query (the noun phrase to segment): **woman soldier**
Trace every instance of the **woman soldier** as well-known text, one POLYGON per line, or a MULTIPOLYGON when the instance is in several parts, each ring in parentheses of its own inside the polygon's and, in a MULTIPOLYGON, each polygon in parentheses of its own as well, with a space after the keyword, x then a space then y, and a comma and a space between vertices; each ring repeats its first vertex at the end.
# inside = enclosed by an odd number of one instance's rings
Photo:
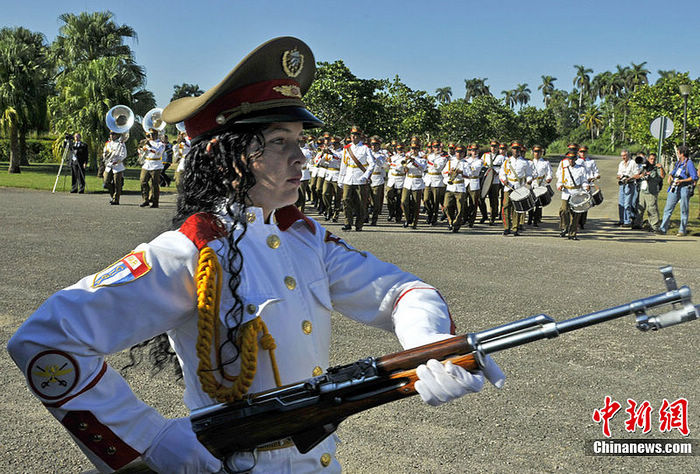
MULTIPOLYGON (((104 356, 149 341, 154 349, 150 354, 158 366, 177 355, 183 374, 185 406, 192 410, 319 375, 328 366, 331 310, 336 310, 360 322, 395 332, 404 349, 444 339, 455 331, 445 302, 433 287, 369 254, 351 247, 294 208, 301 175, 302 154, 297 143, 304 128, 322 125, 300 101, 314 77, 314 58, 308 46, 296 38, 284 37, 267 42, 248 55, 223 81, 198 98, 182 98, 170 104, 162 115, 170 124, 183 120, 192 139, 174 223, 175 228, 142 245, 110 267, 53 295, 26 321, 9 342, 8 350, 27 378, 33 392, 74 437, 78 445, 101 472, 115 470, 141 457, 156 472, 213 472, 254 468, 254 472, 339 472, 333 435, 304 455, 287 439, 259 448, 254 467, 244 452, 222 461, 214 457, 197 441, 188 418, 167 419, 137 398, 122 377, 104 362, 104 356)), ((428 404, 437 405, 482 388, 484 375, 432 360, 418 369, 417 391, 428 404)), ((505 377, 490 359, 483 372, 499 387, 505 377)))

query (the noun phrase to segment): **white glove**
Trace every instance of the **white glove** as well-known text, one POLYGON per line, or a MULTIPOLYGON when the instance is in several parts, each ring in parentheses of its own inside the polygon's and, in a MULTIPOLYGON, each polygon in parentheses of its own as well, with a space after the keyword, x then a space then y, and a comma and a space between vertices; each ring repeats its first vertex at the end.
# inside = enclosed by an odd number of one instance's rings
POLYGON ((143 460, 150 468, 159 473, 180 474, 217 473, 222 469, 222 462, 212 455, 198 440, 193 432, 189 418, 169 419, 165 426, 155 437, 153 442, 143 455, 143 460))
POLYGON ((445 403, 469 393, 481 391, 484 383, 484 375, 496 388, 501 388, 505 380, 505 375, 498 366, 490 357, 486 356, 484 370, 472 373, 448 361, 444 364, 434 359, 429 360, 426 364, 422 364, 415 370, 419 379, 415 384, 415 388, 423 400, 430 405, 435 406, 445 403))

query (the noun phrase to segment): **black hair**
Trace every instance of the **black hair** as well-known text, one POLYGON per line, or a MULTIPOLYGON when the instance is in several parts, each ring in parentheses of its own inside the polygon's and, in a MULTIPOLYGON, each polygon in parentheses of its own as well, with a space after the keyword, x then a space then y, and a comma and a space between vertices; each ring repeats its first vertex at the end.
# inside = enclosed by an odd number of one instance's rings
MULTIPOLYGON (((228 242, 227 265, 222 265, 231 275, 227 284, 233 298, 233 304, 226 314, 226 339, 218 349, 222 366, 238 360, 240 349, 236 336, 243 317, 243 302, 237 292, 240 285, 243 265, 243 256, 238 245, 248 229, 245 214, 246 206, 250 204, 248 192, 256 184, 250 163, 264 151, 264 140, 261 125, 238 125, 233 128, 215 135, 196 139, 186 158, 181 190, 178 196, 176 214, 172 221, 173 229, 177 229, 191 216, 200 212, 216 214, 226 213, 234 222, 226 237, 228 242), (234 356, 228 360, 222 359, 223 350, 228 344, 232 347, 234 356), (235 228, 242 229, 238 234, 234 233, 235 228)), ((154 374, 171 365, 180 378, 182 374, 175 352, 171 348, 166 334, 162 334, 132 347, 129 351, 130 363, 121 369, 123 374, 131 367, 139 364, 142 358, 142 352, 148 345, 148 355, 154 374)), ((217 367, 213 369, 219 371, 224 367, 217 367)))

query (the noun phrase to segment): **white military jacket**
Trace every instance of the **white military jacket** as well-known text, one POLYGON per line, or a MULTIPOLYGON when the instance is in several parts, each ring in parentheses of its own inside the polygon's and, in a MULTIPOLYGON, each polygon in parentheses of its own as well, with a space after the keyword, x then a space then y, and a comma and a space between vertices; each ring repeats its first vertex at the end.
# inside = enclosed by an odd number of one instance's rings
POLYGON ((110 140, 105 145, 103 152, 103 157, 106 171, 121 172, 125 170, 125 166, 123 162, 126 158, 127 152, 125 144, 119 140, 114 141, 110 140))
POLYGON ((452 156, 447 162, 443 168, 442 172, 444 181, 446 185, 446 192, 453 192, 462 193, 466 192, 466 185, 464 175, 467 174, 466 168, 468 168, 464 159, 459 159, 455 156, 452 156), (453 177, 452 184, 449 183, 451 174, 453 177))
POLYGON ((149 140, 146 146, 146 150, 143 150, 143 157, 144 161, 142 168, 149 171, 159 169, 163 169, 162 157, 165 150, 165 145, 159 140, 149 140))
POLYGON ((177 143, 173 146, 173 157, 174 163, 177 163, 177 167, 176 172, 180 172, 184 171, 185 167, 185 159, 191 148, 191 143, 189 138, 185 138, 185 142, 177 143))
MULTIPOLYGON (((228 288, 227 229, 231 228, 230 220, 202 213, 190 217, 179 230, 166 232, 142 245, 109 267, 51 296, 18 330, 8 343, 8 352, 27 378, 31 391, 70 432, 89 459, 104 473, 118 469, 143 454, 166 423, 162 415, 138 399, 119 373, 106 364, 104 357, 166 332, 182 366, 185 386, 184 402, 191 411, 215 403, 202 389, 196 373, 198 362, 195 344, 198 336, 195 275, 200 250, 208 246, 216 252, 224 272, 223 289, 228 288)), ((275 353, 282 384, 290 384, 319 374, 328 367, 332 309, 360 322, 394 332, 405 349, 436 340, 430 335, 455 333, 446 303, 433 287, 366 252, 358 251, 291 206, 275 211, 272 224, 264 222, 261 208, 247 208, 247 232, 238 245, 244 258, 238 294, 243 302, 243 323, 260 315, 276 342, 275 353)), ((256 472, 307 472, 321 470, 319 460, 323 454, 335 455, 335 439, 331 436, 304 456, 293 447, 259 453, 256 472)), ((249 393, 275 388, 269 354, 261 349, 258 355, 258 368, 249 393)), ((221 292, 220 331, 225 334, 227 313, 234 302, 230 291, 221 292)), ((225 366, 229 376, 239 374, 239 362, 225 366)), ((340 472, 338 461, 334 458, 324 472, 340 472)), ((231 355, 225 349, 222 361, 231 355)))
POLYGON ((482 157, 485 166, 488 166, 493 168, 495 175, 499 175, 501 167, 506 158, 503 154, 498 154, 494 156, 489 152, 486 152, 482 157))
POLYGON ((361 142, 356 145, 351 143, 343 148, 343 158, 341 164, 339 182, 344 185, 357 185, 369 183, 370 178, 375 169, 375 160, 370 148, 365 145, 361 142), (364 172, 356 165, 348 150, 351 150, 355 157, 365 168, 364 172))
POLYGON ((390 157, 388 164, 388 170, 387 187, 391 188, 402 189, 405 179, 406 171, 401 162, 406 159, 404 153, 400 152, 390 157))
POLYGON ((319 151, 316 155, 313 160, 315 166, 316 174, 312 176, 315 176, 325 179, 326 172, 326 168, 325 151, 319 151))
POLYGON ((370 186, 373 187, 382 185, 385 183, 385 179, 387 155, 385 151, 380 150, 379 152, 372 151, 372 154, 375 160, 375 167, 370 180, 370 186))
POLYGON ((323 158, 325 170, 324 177, 326 181, 334 182, 338 182, 339 178, 339 170, 341 165, 342 155, 342 150, 330 150, 329 148, 329 152, 324 154, 323 158))
POLYGON ((565 158, 561 162, 557 172, 557 188, 561 188, 561 196, 562 200, 568 201, 572 194, 580 193, 589 189, 589 185, 587 176, 587 172, 585 167, 565 158))
POLYGON ((471 156, 465 159, 465 175, 468 179, 467 180, 468 187, 470 191, 475 191, 480 190, 480 182, 479 178, 481 170, 483 166, 483 162, 481 159, 472 157, 471 156))
POLYGON ((405 156, 407 163, 405 167, 406 174, 403 187, 411 191, 422 190, 425 188, 425 183, 422 175, 427 167, 427 160, 420 151, 417 155, 412 152, 408 152, 405 156), (414 161, 408 161, 412 157, 414 161))
POLYGON ((443 182, 442 171, 449 158, 448 154, 441 154, 432 153, 427 156, 427 166, 424 178, 426 182, 426 186, 435 187, 445 187, 447 183, 443 182))
POLYGON ((584 166, 586 170, 587 178, 589 181, 593 181, 601 177, 597 165, 594 160, 589 158, 581 159, 579 158, 576 163, 584 166))
POLYGON ((549 161, 543 158, 538 159, 534 159, 531 161, 533 180, 533 186, 544 186, 552 180, 552 170, 549 161))
POLYGON ((532 181, 532 170, 528 161, 521 157, 516 158, 510 157, 504 161, 499 173, 499 179, 504 186, 513 188, 514 189, 524 186, 532 181))
POLYGON ((309 147, 305 145, 305 146, 300 148, 306 160, 302 163, 301 171, 302 169, 302 174, 301 181, 306 181, 311 179, 311 173, 309 167, 313 160, 313 151, 309 147))

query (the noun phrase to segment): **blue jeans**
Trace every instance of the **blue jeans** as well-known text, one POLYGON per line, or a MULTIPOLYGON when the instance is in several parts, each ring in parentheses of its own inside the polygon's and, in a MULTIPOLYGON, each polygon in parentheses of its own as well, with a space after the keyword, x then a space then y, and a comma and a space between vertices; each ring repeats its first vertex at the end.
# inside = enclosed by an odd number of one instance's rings
POLYGON ((663 214, 663 219, 660 227, 660 231, 667 232, 670 224, 670 218, 676 205, 680 200, 680 206, 681 216, 680 220, 679 233, 686 233, 687 225, 689 217, 689 213, 690 193, 692 186, 687 185, 677 189, 675 192, 668 192, 667 199, 663 214))
POLYGON ((619 217, 619 221, 625 224, 631 224, 634 216, 633 204, 633 200, 636 184, 628 184, 619 185, 618 205, 619 217))

